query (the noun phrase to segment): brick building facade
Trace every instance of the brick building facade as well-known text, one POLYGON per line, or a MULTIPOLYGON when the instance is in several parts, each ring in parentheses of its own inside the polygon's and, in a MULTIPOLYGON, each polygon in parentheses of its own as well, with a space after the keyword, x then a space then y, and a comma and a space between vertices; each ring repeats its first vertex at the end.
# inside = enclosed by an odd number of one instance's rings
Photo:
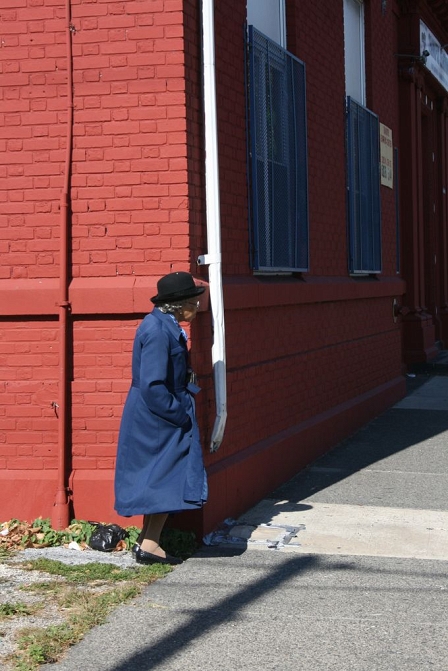
MULTIPOLYGON (((69 517, 122 521, 113 514, 113 471, 119 422, 130 379, 131 348, 136 325, 148 310, 158 276, 185 268, 207 283, 207 268, 195 265, 206 246, 201 31, 201 6, 194 0, 3 0, 0 12, 0 487, 0 518, 51 516, 57 496, 65 497, 69 517)), ((443 1, 361 2, 365 46, 365 106, 391 131, 397 160, 392 187, 380 185, 381 268, 375 272, 351 272, 348 260, 347 127, 343 0, 314 3, 286 0, 286 50, 306 66, 307 203, 309 265, 305 271, 256 272, 252 260, 252 188, 248 144, 246 2, 215 2, 215 42, 222 251, 227 361, 228 420, 220 451, 207 456, 211 498, 203 512, 184 522, 208 532, 224 518, 240 512, 405 394, 405 364, 429 359, 446 336, 448 270, 446 206, 448 92, 421 56, 421 21, 436 37, 441 48, 448 43, 448 14, 443 1)), ((210 354, 212 340, 210 306, 204 305, 191 330, 193 362, 203 386, 197 407, 206 451, 214 421, 214 391, 210 354)))

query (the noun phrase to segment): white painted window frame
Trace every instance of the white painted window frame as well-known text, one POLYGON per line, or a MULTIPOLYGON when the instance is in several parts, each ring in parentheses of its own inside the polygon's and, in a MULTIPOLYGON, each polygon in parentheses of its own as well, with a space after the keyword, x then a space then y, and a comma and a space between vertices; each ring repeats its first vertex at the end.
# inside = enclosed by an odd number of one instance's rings
POLYGON ((272 40, 278 43, 282 48, 287 49, 286 26, 286 0, 247 0, 246 8, 247 12, 247 20, 248 24, 252 25, 272 40), (278 13, 279 33, 279 39, 275 39, 275 35, 269 34, 257 20, 257 16, 263 4, 266 8, 268 5, 272 6, 276 5, 278 13))
POLYGON ((366 107, 366 84, 365 61, 365 17, 364 4, 363 0, 343 0, 344 24, 345 73, 346 96, 354 99, 362 105, 366 107), (350 40, 350 36, 347 31, 347 22, 346 20, 349 4, 352 8, 355 3, 359 8, 358 32, 356 41, 350 40), (359 68, 359 79, 354 86, 354 79, 350 82, 347 81, 350 71, 348 67, 350 59, 358 58, 359 68))

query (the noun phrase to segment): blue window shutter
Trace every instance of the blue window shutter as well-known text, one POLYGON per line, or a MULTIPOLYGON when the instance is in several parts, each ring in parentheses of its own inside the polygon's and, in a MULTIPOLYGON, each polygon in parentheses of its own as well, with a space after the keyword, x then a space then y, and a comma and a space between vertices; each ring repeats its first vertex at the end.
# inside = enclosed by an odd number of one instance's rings
POLYGON ((351 273, 381 273, 381 227, 380 182, 379 127, 378 117, 369 110, 352 99, 347 98, 347 168, 348 210, 349 260, 349 269, 351 273))
POLYGON ((249 25, 249 59, 248 84, 250 179, 252 231, 252 264, 254 269, 264 271, 304 271, 308 269, 308 215, 305 68, 303 63, 249 25))

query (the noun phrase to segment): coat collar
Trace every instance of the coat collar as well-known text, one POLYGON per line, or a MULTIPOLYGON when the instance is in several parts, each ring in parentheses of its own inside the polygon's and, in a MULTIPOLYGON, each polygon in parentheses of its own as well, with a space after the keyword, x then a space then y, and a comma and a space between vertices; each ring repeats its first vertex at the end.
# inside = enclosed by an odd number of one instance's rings
POLYGON ((172 318, 169 314, 162 312, 155 307, 150 314, 163 323, 164 325, 177 340, 184 343, 186 342, 181 328, 172 318))

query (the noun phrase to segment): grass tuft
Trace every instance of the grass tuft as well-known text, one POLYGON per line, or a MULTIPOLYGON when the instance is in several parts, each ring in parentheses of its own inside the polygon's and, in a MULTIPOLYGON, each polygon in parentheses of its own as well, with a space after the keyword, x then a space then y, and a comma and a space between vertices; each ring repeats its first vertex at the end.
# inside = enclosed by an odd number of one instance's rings
POLYGON ((109 613, 117 606, 137 596, 141 590, 141 585, 126 584, 100 594, 86 592, 77 588, 72 588, 70 593, 66 593, 61 605, 71 609, 65 623, 44 628, 31 627, 21 630, 17 637, 18 652, 10 657, 16 671, 35 671, 41 664, 56 662, 68 648, 81 640, 85 634, 93 627, 104 623, 109 613))
MULTIPOLYGON (((3 661, 16 671, 36 671, 40 665, 58 661, 67 649, 82 639, 91 628, 105 622, 108 615, 116 606, 136 597, 145 586, 163 577, 173 570, 171 566, 162 564, 138 565, 124 569, 111 563, 95 562, 72 565, 42 557, 34 560, 27 560, 19 564, 22 569, 45 573, 49 576, 41 582, 20 586, 21 591, 41 596, 43 602, 28 604, 20 602, 0 605, 0 621, 33 614, 50 602, 58 609, 58 614, 64 622, 44 627, 24 627, 16 633, 16 651, 3 661)), ((39 518, 29 525, 15 520, 0 525, 8 529, 8 534, 0 539, 0 563, 12 558, 21 548, 55 546, 73 540, 86 544, 92 527, 91 523, 76 520, 63 532, 53 532, 48 521, 39 518)), ((187 559, 196 551, 196 539, 193 533, 167 529, 162 534, 161 545, 170 554, 187 559)), ((130 549, 136 540, 140 530, 136 527, 127 527, 126 547, 130 549)))
POLYGON ((122 569, 113 564, 99 562, 95 562, 78 565, 68 565, 62 562, 43 558, 29 561, 22 563, 23 568, 29 570, 36 570, 65 578, 65 580, 71 583, 110 582, 131 581, 148 583, 167 574, 171 569, 170 565, 155 564, 136 568, 122 569))
POLYGON ((0 621, 14 616, 24 616, 31 615, 35 613, 42 608, 44 604, 26 604, 22 602, 10 603, 12 602, 8 602, 0 604, 0 621))

